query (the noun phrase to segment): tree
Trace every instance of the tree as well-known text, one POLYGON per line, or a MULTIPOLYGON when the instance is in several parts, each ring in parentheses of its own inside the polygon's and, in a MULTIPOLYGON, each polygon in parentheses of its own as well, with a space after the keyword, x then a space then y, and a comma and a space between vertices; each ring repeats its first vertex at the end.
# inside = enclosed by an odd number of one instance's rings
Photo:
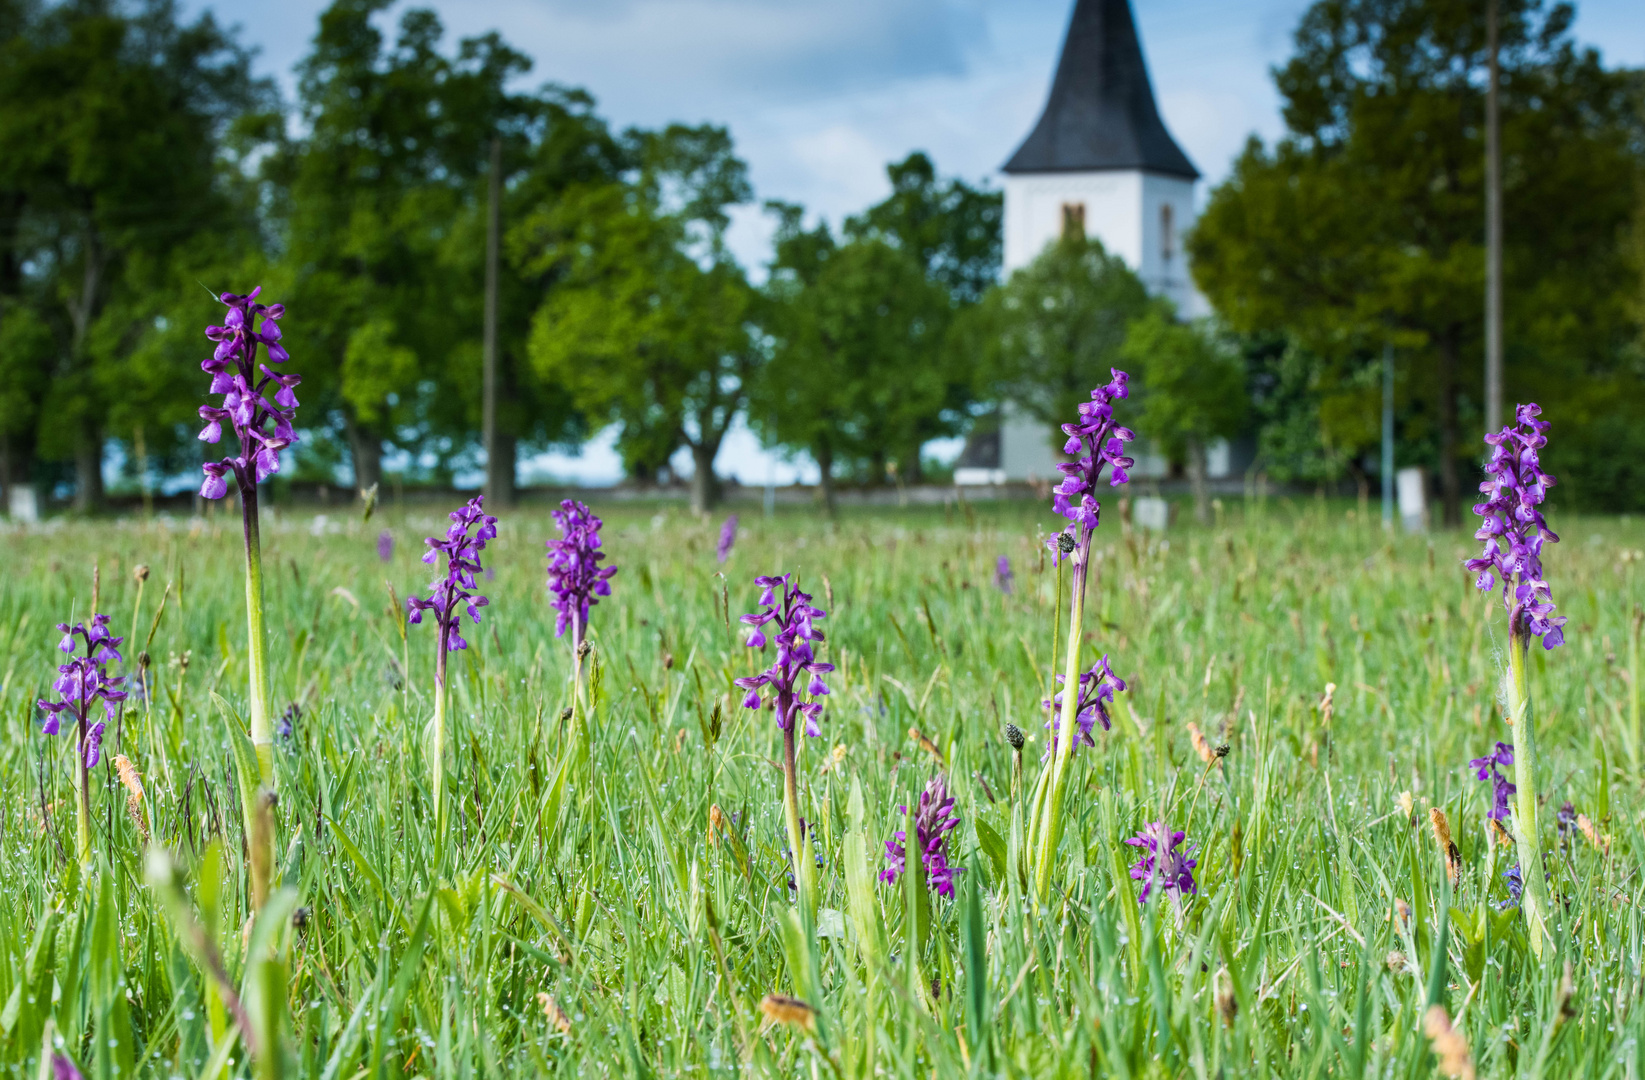
POLYGON ((1211 522, 1206 452, 1209 441, 1234 436, 1239 430, 1246 413, 1245 370, 1239 354, 1215 336, 1207 323, 1179 323, 1169 302, 1156 299, 1143 316, 1131 323, 1119 354, 1136 380, 1131 393, 1140 409, 1135 426, 1174 460, 1186 459, 1197 519, 1202 525, 1211 522))
POLYGON ((0 51, 0 171, 0 336, 8 340, 8 367, 25 366, 0 403, 5 480, 28 483, 35 455, 75 461, 75 505, 88 509, 102 500, 102 462, 112 414, 127 420, 138 407, 154 410, 159 440, 184 410, 178 375, 145 384, 129 363, 156 329, 157 295, 173 292, 184 273, 234 260, 256 233, 245 226, 246 206, 237 203, 224 141, 236 121, 272 106, 272 87, 249 78, 249 56, 207 16, 183 25, 167 0, 125 6, 102 0, 48 6, 6 4, 0 51))
MULTIPOLYGON (((1249 333, 1287 332, 1352 388, 1390 340, 1402 348, 1416 426, 1430 429, 1447 524, 1461 521, 1463 430, 1479 420, 1483 317, 1483 132, 1484 7, 1464 0, 1318 0, 1301 21, 1294 58, 1276 72, 1288 133, 1273 149, 1251 142, 1228 180, 1213 195, 1190 241, 1196 280, 1233 329, 1249 333)), ((1588 387, 1617 384, 1628 323, 1617 283, 1632 280, 1618 242, 1637 168, 1626 149, 1624 83, 1569 41, 1570 6, 1503 0, 1501 22, 1508 398, 1566 404, 1577 429, 1559 455, 1575 449, 1594 403, 1581 400, 1588 387)))
POLYGON ((772 340, 772 358, 755 387, 750 409, 751 422, 767 444, 809 453, 819 468, 826 512, 834 514, 834 471, 839 464, 855 464, 876 481, 884 476, 889 449, 915 456, 932 422, 942 422, 950 383, 950 359, 945 352, 945 332, 951 313, 949 298, 910 252, 873 236, 836 244, 825 224, 805 231, 799 207, 773 204, 780 217, 775 260, 767 289, 766 328, 772 340))
POLYGON ((660 132, 632 131, 625 137, 635 169, 622 181, 580 185, 525 223, 526 235, 536 234, 541 245, 532 270, 559 277, 535 314, 529 350, 539 376, 565 386, 573 402, 591 417, 622 427, 619 443, 627 463, 643 473, 662 465, 677 446, 688 446, 694 463, 690 500, 695 511, 708 510, 719 498, 713 464, 726 431, 745 400, 747 382, 759 359, 751 329, 752 290, 724 244, 729 207, 752 197, 743 163, 735 157, 729 136, 723 128, 673 125, 660 132))
POLYGON ((440 52, 443 28, 432 11, 406 10, 391 48, 371 21, 390 0, 336 0, 321 16, 313 50, 299 65, 299 97, 308 134, 273 163, 272 171, 286 184, 284 259, 279 291, 298 317, 290 320, 291 351, 302 358, 308 416, 334 416, 349 445, 357 484, 377 484, 385 442, 423 449, 439 446, 447 458, 473 447, 468 405, 479 401, 478 303, 469 319, 452 319, 453 297, 472 292, 454 272, 449 245, 452 230, 482 199, 492 137, 504 138, 512 157, 524 157, 538 113, 535 101, 506 91, 507 82, 529 70, 529 61, 492 34, 461 41, 454 58, 440 52))
MULTIPOLYGON (((1100 241, 1075 232, 1065 235, 983 300, 965 336, 980 345, 979 369, 985 397, 1010 402, 1055 432, 1074 416, 1079 404, 1088 400, 1091 388, 1108 380, 1110 369, 1119 366, 1129 325, 1148 310, 1149 298, 1143 283, 1118 256, 1107 253, 1100 241)), ((1058 449, 1064 440, 1059 432, 1054 439, 1058 449)))

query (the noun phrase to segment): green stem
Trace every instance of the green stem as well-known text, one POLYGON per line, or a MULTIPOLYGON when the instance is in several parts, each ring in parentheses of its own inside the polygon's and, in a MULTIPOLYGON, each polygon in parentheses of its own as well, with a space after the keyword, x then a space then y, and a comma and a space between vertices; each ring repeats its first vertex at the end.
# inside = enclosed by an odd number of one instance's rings
POLYGON ((248 650, 250 670, 250 735, 258 762, 261 784, 273 790, 275 784, 273 770, 272 733, 270 721, 267 663, 267 645, 263 610, 259 520, 256 487, 241 488, 246 561, 246 594, 248 629, 248 650))
POLYGON ((89 789, 89 770, 85 762, 88 724, 82 718, 77 724, 79 737, 74 750, 77 769, 76 813, 77 827, 77 854, 83 868, 89 867, 92 860, 90 822, 89 789))
POLYGON ((1536 733, 1526 675, 1527 636, 1521 627, 1511 629, 1508 669, 1503 680, 1509 721, 1513 727, 1514 759, 1517 803, 1513 822, 1523 884, 1522 903, 1534 953, 1540 960, 1548 932, 1546 924, 1551 911, 1543 869, 1538 821, 1536 733))
POLYGON ((1035 877, 1035 898, 1042 904, 1049 899, 1049 879, 1063 825, 1063 808, 1068 772, 1077 725, 1077 708, 1079 696, 1079 661, 1081 641, 1081 626, 1085 597, 1091 538, 1090 530, 1082 530, 1084 534, 1073 555, 1071 604, 1061 712, 1059 717, 1056 751, 1048 764, 1050 779, 1043 819, 1037 831, 1036 839, 1038 847, 1035 877))
POLYGON ((793 869, 799 901, 809 920, 808 925, 814 924, 816 916, 816 903, 814 869, 802 834, 799 811, 796 760, 796 727, 801 717, 796 708, 790 726, 784 733, 784 809, 793 869))
POLYGON ((447 819, 444 796, 444 771, 443 767, 447 703, 447 654, 445 638, 443 632, 437 644, 436 677, 432 746, 430 753, 431 787, 436 816, 437 831, 443 836, 447 819))

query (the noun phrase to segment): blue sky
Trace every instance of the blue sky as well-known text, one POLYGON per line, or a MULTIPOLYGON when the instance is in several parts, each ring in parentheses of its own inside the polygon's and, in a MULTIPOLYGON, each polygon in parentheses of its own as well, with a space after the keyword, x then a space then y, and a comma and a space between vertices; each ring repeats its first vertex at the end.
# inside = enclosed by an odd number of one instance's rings
MULTIPOLYGON (((432 0, 452 38, 494 30, 536 62, 529 81, 581 85, 596 95, 601 113, 618 125, 710 121, 728 126, 749 166, 758 197, 795 201, 833 221, 885 196, 884 164, 918 148, 930 152, 942 172, 988 181, 1038 117, 1073 0, 432 0)), ((1268 69, 1285 58, 1306 0, 1132 0, 1165 122, 1204 175, 1199 196, 1221 179, 1250 133, 1272 139, 1282 128, 1268 69)), ((280 78, 290 93, 290 67, 305 53, 323 2, 289 0, 277 5, 236 0, 196 3, 190 9, 210 8, 260 50, 257 69, 280 78)), ((1645 66, 1645 1, 1589 0, 1577 5, 1576 38, 1599 48, 1608 65, 1645 66)), ((763 484, 774 468, 744 431, 721 452, 720 472, 763 484)), ((733 247, 755 274, 768 254, 769 222, 749 207, 734 224, 733 247)), ((607 481, 615 478, 615 455, 597 443, 577 461, 560 458, 537 464, 560 474, 607 481)), ((778 466, 779 483, 793 476, 791 467, 778 466)))

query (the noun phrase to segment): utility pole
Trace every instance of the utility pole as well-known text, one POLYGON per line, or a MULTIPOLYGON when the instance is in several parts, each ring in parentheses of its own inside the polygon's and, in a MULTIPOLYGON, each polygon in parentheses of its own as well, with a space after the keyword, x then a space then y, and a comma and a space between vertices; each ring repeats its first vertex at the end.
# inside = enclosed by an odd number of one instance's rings
POLYGON ((1384 531, 1392 531, 1394 518, 1395 457, 1394 452, 1394 364, 1393 345, 1385 344, 1383 358, 1382 444, 1381 449, 1381 514, 1384 531))
POLYGON ((494 136, 491 142, 488 183, 483 330, 482 440, 486 459, 485 493, 494 510, 505 508, 513 502, 513 454, 502 454, 497 423, 498 372, 497 337, 499 268, 501 160, 501 140, 494 136))
POLYGON ((1488 84, 1486 102, 1486 151, 1485 174, 1486 198, 1486 324, 1485 419, 1487 433, 1499 431, 1503 422, 1502 208, 1499 85, 1499 0, 1487 0, 1488 84))

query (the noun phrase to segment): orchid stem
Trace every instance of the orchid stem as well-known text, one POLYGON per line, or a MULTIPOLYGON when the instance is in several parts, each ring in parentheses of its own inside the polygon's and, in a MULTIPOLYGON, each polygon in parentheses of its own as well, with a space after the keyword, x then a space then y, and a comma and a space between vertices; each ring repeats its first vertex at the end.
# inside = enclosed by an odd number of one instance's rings
POLYGON ((86 764, 86 750, 88 723, 82 718, 77 722, 78 736, 75 753, 78 781, 76 793, 77 855, 83 868, 88 868, 92 862, 90 820, 89 791, 89 770, 86 764))
POLYGON ((250 671, 250 737, 257 757, 261 784, 273 790, 274 786, 272 739, 270 720, 267 663, 267 646, 262 599, 262 573, 257 492, 254 485, 241 487, 241 493, 246 559, 246 594, 248 629, 248 651, 250 671))
POLYGON ((794 724, 800 720, 796 714, 793 722, 783 733, 784 743, 784 809, 798 900, 812 925, 816 917, 816 900, 813 868, 808 853, 800 819, 796 762, 796 733, 794 724))
POLYGON ((431 787, 436 819, 436 828, 439 835, 444 836, 447 818, 444 796, 444 754, 447 702, 447 651, 443 627, 437 647, 433 729, 430 756, 431 787))
POLYGON ((1050 777, 1043 818, 1036 835, 1038 847, 1035 876, 1035 897, 1043 905, 1049 898, 1050 876, 1063 825, 1063 806, 1068 769, 1077 727, 1076 720, 1079 696, 1079 661, 1081 641, 1081 628, 1092 534, 1090 529, 1082 529, 1082 537, 1073 555, 1071 602, 1063 697, 1055 751, 1047 765, 1050 777))
POLYGON ((1536 775, 1537 763, 1537 745, 1526 671, 1528 636, 1522 628, 1516 627, 1510 631, 1509 664, 1503 680, 1509 721, 1513 727, 1514 759, 1517 804, 1514 816, 1514 826, 1523 884, 1522 903, 1534 953, 1540 961, 1548 932, 1546 924, 1550 909, 1540 844, 1536 775))

